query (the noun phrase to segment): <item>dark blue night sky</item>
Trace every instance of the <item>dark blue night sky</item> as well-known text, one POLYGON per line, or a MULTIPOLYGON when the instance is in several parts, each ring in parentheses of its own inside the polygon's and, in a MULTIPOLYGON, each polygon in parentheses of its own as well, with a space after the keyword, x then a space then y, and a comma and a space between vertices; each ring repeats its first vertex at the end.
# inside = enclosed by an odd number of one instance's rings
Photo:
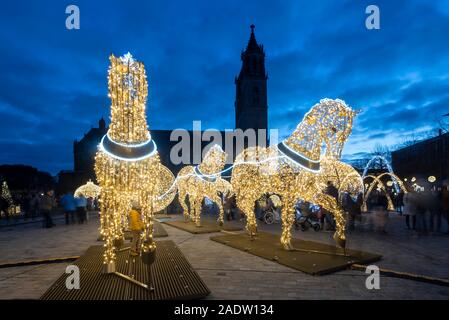
POLYGON ((25 163, 54 174, 63 169, 72 169, 72 143, 95 125, 101 116, 109 117, 109 101, 107 97, 108 54, 121 55, 129 51, 146 65, 149 84, 148 119, 150 127, 159 129, 192 128, 192 120, 203 120, 202 128, 234 128, 234 78, 240 70, 240 53, 248 41, 251 22, 256 25, 256 39, 265 46, 268 76, 269 127, 281 129, 281 135, 286 135, 294 128, 308 108, 324 97, 340 98, 363 112, 357 119, 353 133, 345 149, 347 155, 371 151, 376 142, 391 145, 399 143, 407 135, 434 128, 439 117, 449 111, 449 1, 296 1, 133 1, 3 1, 0 8, 0 163, 25 163), (81 12, 81 29, 68 31, 65 27, 65 7, 70 4, 78 5, 81 12), (370 4, 379 5, 381 12, 381 30, 365 29, 365 7, 370 4))

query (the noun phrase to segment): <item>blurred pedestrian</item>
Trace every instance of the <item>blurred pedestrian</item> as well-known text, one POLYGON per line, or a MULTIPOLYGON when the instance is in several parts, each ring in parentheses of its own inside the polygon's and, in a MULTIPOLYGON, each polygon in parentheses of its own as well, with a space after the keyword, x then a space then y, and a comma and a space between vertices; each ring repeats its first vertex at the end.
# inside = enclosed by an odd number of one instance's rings
POLYGON ((348 231, 353 231, 355 228, 355 222, 356 220, 361 218, 361 209, 363 202, 363 195, 362 193, 358 193, 358 194, 355 201, 354 200, 347 192, 345 196, 346 198, 345 202, 346 204, 346 210, 348 214, 348 231))
POLYGON ((230 195, 229 194, 225 194, 223 195, 224 199, 223 208, 225 217, 227 221, 229 221, 234 220, 233 211, 232 209, 233 203, 235 200, 235 196, 234 194, 230 195), (234 197, 234 201, 233 199, 234 197))
MULTIPOLYGON (((333 215, 323 208, 322 213, 321 221, 320 221, 322 226, 326 225, 324 229, 328 231, 334 231, 336 227, 336 225, 335 220, 333 215)), ((327 185, 325 191, 324 189, 324 193, 334 198, 339 206, 340 203, 339 200, 339 192, 338 190, 331 181, 327 181, 327 185)))
POLYGON ((403 214, 405 215, 405 219, 407 228, 408 229, 416 230, 416 221, 417 205, 417 201, 416 192, 412 189, 411 189, 406 193, 405 193, 403 198, 404 206, 403 214), (411 226, 410 223, 410 219, 411 221, 411 226))
POLYGON ((40 198, 39 193, 35 192, 36 193, 33 193, 31 198, 30 205, 31 215, 32 219, 33 219, 39 215, 40 198))
POLYGON ((441 202, 441 192, 434 188, 433 189, 426 191, 426 205, 429 215, 429 232, 440 232, 441 230, 442 217, 441 202))
POLYGON ((63 207, 65 216, 65 221, 67 225, 70 223, 74 223, 75 221, 76 204, 75 199, 72 193, 68 192, 62 196, 60 202, 60 203, 63 207))
POLYGON ((417 189, 416 192, 416 213, 417 229, 420 233, 427 234, 428 230, 427 225, 428 217, 428 209, 427 196, 424 191, 424 190, 417 189))
POLYGON ((52 211, 55 206, 55 203, 54 194, 53 190, 48 190, 43 194, 39 203, 39 207, 40 211, 44 218, 44 222, 43 226, 46 228, 51 228, 51 227, 55 226, 52 219, 52 211))
POLYGON ((374 227, 375 231, 382 233, 386 233, 386 227, 388 220, 388 199, 386 193, 382 190, 378 190, 377 193, 376 201, 373 205, 373 207, 374 227))
POLYGON ((75 200, 76 210, 78 222, 79 224, 83 224, 86 220, 86 210, 87 202, 86 198, 82 195, 75 197, 75 200))
POLYGON ((443 185, 441 195, 441 204, 443 216, 445 218, 448 228, 447 232, 449 233, 449 183, 447 183, 443 185))
POLYGON ((354 218, 353 214, 354 200, 353 200, 348 192, 344 192, 342 195, 341 205, 347 216, 347 230, 349 231, 353 231, 354 227, 354 218))
POLYGON ((396 194, 395 198, 395 202, 396 210, 401 216, 403 214, 404 200, 404 192, 402 189, 396 194))

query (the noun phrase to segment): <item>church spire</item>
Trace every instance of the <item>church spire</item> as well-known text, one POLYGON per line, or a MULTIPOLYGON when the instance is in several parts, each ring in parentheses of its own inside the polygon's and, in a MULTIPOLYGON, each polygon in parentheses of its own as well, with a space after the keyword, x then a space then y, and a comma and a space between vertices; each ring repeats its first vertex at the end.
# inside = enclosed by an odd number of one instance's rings
POLYGON ((242 67, 241 72, 240 70, 239 78, 246 76, 266 77, 264 61, 265 55, 263 48, 263 45, 258 44, 254 33, 255 25, 251 23, 251 31, 250 38, 247 45, 246 49, 241 53, 242 67))
POLYGON ((250 27, 251 28, 251 32, 247 47, 245 53, 254 52, 258 52, 263 53, 263 46, 259 46, 256 39, 254 31, 255 27, 254 23, 253 25, 252 23, 250 27))
POLYGON ((263 51, 263 48, 257 44, 256 36, 254 33, 254 29, 257 27, 253 24, 249 26, 251 29, 251 34, 249 38, 248 44, 246 47, 246 51, 244 52, 255 51, 263 51))

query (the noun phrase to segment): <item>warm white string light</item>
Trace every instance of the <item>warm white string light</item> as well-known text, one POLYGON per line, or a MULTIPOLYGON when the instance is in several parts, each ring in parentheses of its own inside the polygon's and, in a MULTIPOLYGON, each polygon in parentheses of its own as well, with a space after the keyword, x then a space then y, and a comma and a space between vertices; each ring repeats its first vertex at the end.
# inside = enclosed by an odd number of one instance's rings
POLYGON ((219 145, 214 145, 206 154, 201 164, 196 167, 188 166, 181 169, 178 175, 177 182, 179 201, 182 207, 186 221, 190 220, 194 221, 197 226, 201 226, 201 214, 202 200, 206 197, 216 203, 219 209, 218 221, 221 226, 224 222, 224 213, 223 209, 222 196, 229 196, 233 190, 230 183, 219 176, 224 168, 227 155, 219 145), (187 195, 189 197, 190 209, 187 205, 186 200, 187 195))
MULTIPOLYGON (((257 223, 254 211, 255 201, 266 193, 274 193, 280 195, 283 203, 281 244, 287 249, 293 249, 291 242, 291 229, 295 219, 294 205, 300 199, 320 206, 333 214, 336 221, 336 230, 334 238, 340 246, 345 247, 345 223, 343 210, 337 200, 331 196, 323 192, 323 188, 329 180, 328 166, 336 166, 332 161, 339 161, 344 144, 351 132, 353 119, 356 113, 341 100, 323 99, 308 112, 291 136, 283 141, 282 145, 265 148, 255 147, 246 149, 236 157, 231 180, 232 188, 236 195, 237 205, 247 216, 247 222, 246 229, 253 239, 257 233, 257 223), (291 149, 295 152, 288 157, 284 157, 276 161, 271 161, 261 164, 264 159, 272 158, 278 156, 279 151, 290 153, 291 149), (326 145, 326 158, 334 160, 322 161, 321 152, 322 144, 326 145), (258 165, 246 164, 248 160, 256 161, 258 165), (280 150, 286 145, 289 149, 280 150)), ((340 172, 341 177, 345 177, 345 172, 340 172)), ((342 166, 337 166, 337 170, 341 170, 342 166)))
POLYGON ((86 198, 90 198, 97 199, 100 194, 100 190, 101 188, 95 184, 89 179, 89 181, 85 184, 79 187, 75 190, 74 195, 76 197, 84 196, 86 198))
POLYGON ((100 186, 101 234, 105 240, 105 247, 104 262, 108 272, 114 271, 116 258, 114 244, 123 241, 123 232, 127 225, 128 214, 134 201, 140 205, 144 229, 142 233, 142 254, 154 252, 156 245, 153 239, 153 215, 157 210, 161 210, 172 201, 174 195, 166 192, 174 180, 173 174, 160 163, 157 147, 149 132, 145 114, 147 96, 148 92, 146 75, 143 63, 135 61, 129 53, 119 59, 111 54, 108 81, 109 96, 111 100, 111 122, 108 133, 102 138, 96 157, 95 169, 98 182, 100 186), (159 199, 157 195, 167 193, 166 197, 159 199))

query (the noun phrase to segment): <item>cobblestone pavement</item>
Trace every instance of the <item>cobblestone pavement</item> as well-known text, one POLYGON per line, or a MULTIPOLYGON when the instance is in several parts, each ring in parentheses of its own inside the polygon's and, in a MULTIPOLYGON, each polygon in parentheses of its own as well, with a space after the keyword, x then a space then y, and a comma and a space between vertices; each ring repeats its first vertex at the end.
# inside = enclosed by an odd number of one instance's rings
MULTIPOLYGON (((367 290, 365 286, 366 274, 360 271, 347 270, 324 276, 311 276, 278 264, 209 240, 211 234, 195 235, 164 225, 169 235, 168 239, 173 240, 180 248, 194 268, 205 282, 212 292, 208 299, 449 299, 449 287, 383 276, 380 280, 380 290, 367 290)), ((390 221, 386 234, 378 234, 368 230, 367 225, 357 225, 358 231, 348 234, 348 247, 383 254, 384 258, 377 263, 378 267, 449 279, 449 256, 448 252, 449 236, 440 234, 434 235, 420 235, 406 231, 403 227, 403 217, 394 216, 390 221)), ((56 220, 57 226, 51 229, 43 229, 39 223, 0 228, 0 264, 21 260, 80 255, 91 245, 97 245, 99 220, 92 217, 87 225, 64 225, 62 220, 56 220)), ((0 269, 0 299, 37 299, 64 271, 68 263, 59 263, 0 269)), ((333 244, 332 232, 294 231, 294 237, 333 244)), ((261 225, 259 229, 271 232, 280 233, 280 224, 269 226, 261 225)))

